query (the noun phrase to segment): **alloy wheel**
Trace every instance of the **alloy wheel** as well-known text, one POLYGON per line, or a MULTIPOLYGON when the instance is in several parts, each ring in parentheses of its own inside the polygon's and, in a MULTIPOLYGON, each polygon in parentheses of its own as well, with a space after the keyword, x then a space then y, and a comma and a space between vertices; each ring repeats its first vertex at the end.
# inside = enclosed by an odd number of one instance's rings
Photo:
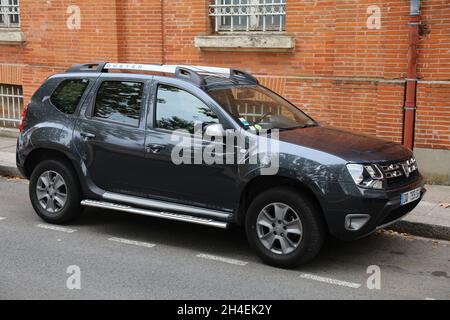
POLYGON ((298 247, 302 240, 303 234, 303 225, 297 212, 289 206, 283 203, 278 202, 276 203, 272 203, 264 207, 259 214, 256 221, 258 238, 265 248, 276 254, 285 255, 291 253, 298 247))

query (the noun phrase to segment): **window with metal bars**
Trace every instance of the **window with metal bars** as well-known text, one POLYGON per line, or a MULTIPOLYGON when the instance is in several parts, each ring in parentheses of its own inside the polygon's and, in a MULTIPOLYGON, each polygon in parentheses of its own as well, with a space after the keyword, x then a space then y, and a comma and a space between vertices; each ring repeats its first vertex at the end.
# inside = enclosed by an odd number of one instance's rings
POLYGON ((20 13, 19 0, 0 0, 0 28, 18 28, 20 25, 20 13))
POLYGON ((7 127, 18 127, 21 119, 21 115, 23 107, 23 93, 22 86, 13 85, 5 84, 0 84, 0 126, 7 127))
POLYGON ((216 32, 245 32, 258 31, 263 32, 270 31, 274 32, 276 31, 280 32, 285 31, 286 0, 211 0, 209 7, 209 15, 214 19, 215 29, 216 32))

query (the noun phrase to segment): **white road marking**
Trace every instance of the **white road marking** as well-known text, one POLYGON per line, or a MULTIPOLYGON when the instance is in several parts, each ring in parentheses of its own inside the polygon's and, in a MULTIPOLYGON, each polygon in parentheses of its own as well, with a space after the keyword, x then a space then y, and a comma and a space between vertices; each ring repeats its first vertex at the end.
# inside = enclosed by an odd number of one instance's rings
POLYGON ((437 299, 427 297, 423 300, 435 300, 437 299))
POLYGON ((328 278, 315 275, 311 274, 303 273, 299 275, 302 278, 316 281, 330 284, 348 287, 356 289, 361 287, 361 284, 344 281, 331 278, 328 278))
POLYGON ((144 247, 151 248, 155 246, 155 244, 144 242, 137 241, 121 238, 112 237, 112 238, 107 239, 110 241, 118 242, 120 243, 132 245, 144 247))
POLYGON ((3 220, 7 219, 4 217, 0 217, 0 221, 3 220))
POLYGON ((223 262, 226 263, 235 265, 244 266, 248 264, 248 262, 243 261, 235 259, 228 258, 224 257, 200 253, 202 254, 198 254, 196 257, 210 260, 223 262))
POLYGON ((63 227, 51 225, 45 224, 37 224, 36 227, 49 230, 58 231, 68 233, 73 233, 77 231, 78 230, 63 227))

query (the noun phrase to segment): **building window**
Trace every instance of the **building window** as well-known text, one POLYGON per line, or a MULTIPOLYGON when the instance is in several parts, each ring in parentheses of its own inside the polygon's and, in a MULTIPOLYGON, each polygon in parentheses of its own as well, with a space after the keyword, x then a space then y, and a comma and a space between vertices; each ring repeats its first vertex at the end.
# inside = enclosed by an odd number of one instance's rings
POLYGON ((276 31, 280 32, 285 31, 286 0, 212 0, 209 6, 209 15, 214 18, 215 32, 241 32, 260 31, 264 32, 269 31, 276 31))
POLYGON ((20 15, 19 0, 0 0, 0 28, 18 28, 20 25, 20 15))
POLYGON ((4 127, 18 127, 21 119, 21 115, 23 107, 23 95, 22 86, 4 84, 0 84, 0 124, 4 127))

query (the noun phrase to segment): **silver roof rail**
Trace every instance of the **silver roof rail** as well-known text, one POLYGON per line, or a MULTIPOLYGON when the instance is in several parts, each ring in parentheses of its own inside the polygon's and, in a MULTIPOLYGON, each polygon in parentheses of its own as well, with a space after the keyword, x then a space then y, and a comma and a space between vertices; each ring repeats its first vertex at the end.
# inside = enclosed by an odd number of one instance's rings
POLYGON ((241 70, 226 68, 206 66, 173 65, 141 64, 119 63, 98 62, 94 63, 80 64, 71 67, 65 72, 93 72, 97 73, 102 72, 108 72, 108 70, 120 70, 143 71, 166 73, 173 74, 177 77, 188 80, 200 86, 206 85, 205 78, 209 75, 219 75, 222 77, 238 80, 242 80, 258 84, 258 80, 250 74, 241 70))
POLYGON ((130 70, 145 71, 167 73, 176 74, 177 68, 189 69, 190 70, 199 73, 215 73, 227 75, 230 75, 230 69, 228 68, 213 67, 207 66, 200 66, 178 65, 164 65, 142 64, 138 64, 116 63, 107 63, 104 67, 104 69, 111 70, 130 70))

